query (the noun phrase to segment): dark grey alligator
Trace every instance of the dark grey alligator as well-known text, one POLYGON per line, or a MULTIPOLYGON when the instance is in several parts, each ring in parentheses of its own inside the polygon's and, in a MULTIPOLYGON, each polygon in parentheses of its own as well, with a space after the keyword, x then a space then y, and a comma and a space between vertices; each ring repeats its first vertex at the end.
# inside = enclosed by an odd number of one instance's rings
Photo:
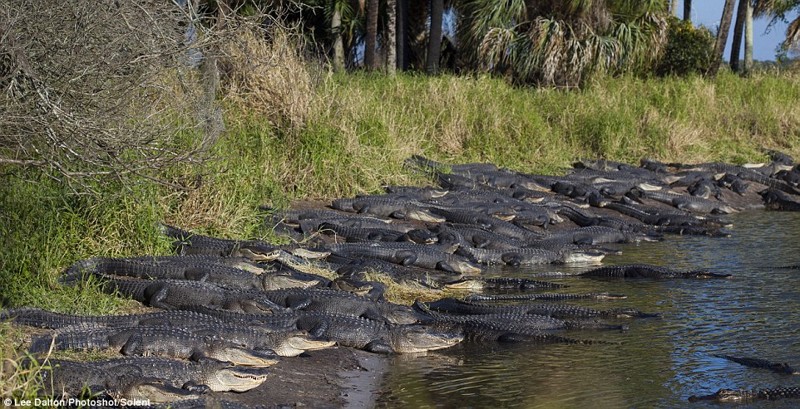
POLYGON ((161 379, 168 384, 195 392, 201 393, 210 391, 217 392, 233 391, 238 392, 244 392, 259 386, 267 379, 267 370, 263 368, 234 366, 230 363, 212 360, 205 360, 198 362, 192 362, 160 358, 140 357, 125 357, 93 362, 94 366, 110 372, 122 370, 131 371, 140 377, 161 379))
POLYGON ((302 313, 297 323, 298 328, 305 330, 315 336, 335 341, 340 345, 352 347, 378 353, 417 353, 446 348, 461 342, 463 335, 458 329, 451 326, 441 325, 423 325, 417 324, 397 325, 344 315, 315 312, 302 313))
POLYGON ((16 324, 42 328, 57 329, 75 326, 87 327, 92 326, 122 327, 145 326, 168 326, 181 327, 189 324, 206 325, 220 325, 226 322, 212 316, 196 312, 175 310, 140 314, 121 315, 87 316, 58 313, 34 308, 21 308, 0 311, 0 320, 11 320, 16 324))
POLYGON ((227 266, 200 261, 190 257, 186 260, 182 260, 171 257, 164 261, 154 258, 152 263, 143 262, 137 259, 94 258, 80 261, 69 268, 64 281, 68 282, 86 275, 92 274, 126 276, 144 279, 166 279, 202 281, 233 289, 254 289, 263 290, 274 286, 274 281, 271 274, 255 274, 249 271, 227 266))
POLYGON ((192 233, 178 228, 166 225, 162 225, 162 230, 165 235, 176 240, 174 244, 177 253, 183 255, 213 255, 227 257, 243 257, 255 261, 267 261, 275 259, 278 247, 262 241, 252 240, 232 240, 216 238, 192 233))
POLYGON ((561 288, 566 287, 566 285, 544 281, 521 278, 509 277, 468 277, 459 280, 448 282, 444 284, 445 288, 477 291, 494 290, 513 290, 517 291, 536 290, 545 288, 550 289, 561 288))
POLYGON ((689 402, 707 401, 726 402, 747 402, 759 400, 800 399, 800 387, 778 387, 780 388, 750 390, 740 389, 719 389, 716 393, 709 395, 693 396, 689 397, 689 402))
POLYGON ((700 197, 681 195, 675 193, 658 191, 651 191, 635 189, 630 192, 634 192, 635 196, 642 197, 661 202, 675 207, 682 210, 686 210, 694 212, 710 214, 712 213, 717 214, 728 214, 738 211, 732 207, 718 201, 700 198, 700 197))
POLYGON ((278 356, 287 357, 298 356, 306 351, 323 349, 333 346, 333 342, 322 340, 314 339, 305 331, 297 330, 293 325, 291 329, 279 330, 255 325, 246 327, 235 323, 212 326, 191 324, 184 328, 194 335, 221 339, 246 348, 260 350, 266 349, 275 352, 278 356))
POLYGON ((799 371, 788 365, 788 363, 782 363, 774 362, 759 358, 741 357, 737 357, 726 355, 714 355, 714 356, 734 362, 749 367, 765 369, 781 374, 796 375, 800 375, 800 371, 799 371))
POLYGON ((337 209, 351 212, 372 214, 376 216, 389 217, 404 220, 414 220, 433 223, 444 222, 443 218, 430 213, 422 202, 417 202, 414 198, 398 196, 370 196, 351 199, 338 199, 333 202, 333 207, 337 209))
POLYGON ((767 189, 759 193, 763 199, 766 208, 770 210, 785 211, 800 211, 800 202, 791 197, 787 194, 781 191, 774 189, 767 189))
POLYGON ((265 367, 273 365, 278 362, 277 355, 271 351, 258 351, 240 347, 220 337, 196 335, 189 331, 172 327, 103 327, 73 328, 58 331, 54 334, 34 338, 31 344, 30 353, 44 353, 53 348, 53 350, 114 350, 124 355, 141 356, 156 356, 169 358, 190 359, 196 361, 209 358, 232 363, 238 365, 265 367))
POLYGON ((425 304, 433 311, 455 314, 490 314, 509 313, 532 314, 564 319, 575 318, 645 318, 657 316, 654 314, 645 313, 629 308, 621 308, 606 310, 599 310, 586 307, 564 304, 537 303, 506 305, 490 305, 464 301, 451 298, 445 298, 425 304))
POLYGON ((179 280, 158 280, 122 279, 103 276, 104 283, 103 290, 110 292, 118 292, 152 307, 167 309, 184 309, 189 306, 202 305, 220 307, 226 309, 239 310, 249 312, 271 312, 283 309, 269 300, 263 292, 230 290, 205 282, 179 280))
POLYGON ((469 274, 477 274, 483 271, 480 267, 461 257, 448 253, 448 249, 432 245, 421 245, 413 243, 380 243, 380 245, 374 245, 363 243, 346 243, 326 246, 326 249, 337 255, 354 259, 365 258, 375 258, 406 266, 411 265, 424 268, 469 274))
POLYGON ((478 294, 471 294, 465 297, 465 301, 492 302, 525 301, 534 300, 555 301, 581 299, 610 300, 625 299, 628 297, 621 294, 613 294, 604 292, 602 293, 586 293, 582 294, 560 293, 541 293, 519 294, 498 294, 494 295, 478 294))
POLYGON ((605 256, 605 254, 589 250, 585 251, 566 251, 556 252, 538 248, 522 248, 510 250, 491 250, 467 247, 460 247, 456 253, 465 256, 478 263, 485 264, 504 264, 513 266, 558 263, 599 263, 605 256))
MULTIPOLYGON (((160 378, 152 377, 141 377, 135 367, 123 366, 110 369, 106 369, 92 362, 79 362, 64 360, 47 359, 36 365, 40 368, 37 374, 41 377, 39 395, 56 398, 73 397, 86 397, 88 391, 88 396, 105 396, 129 399, 147 399, 153 403, 172 402, 195 398, 197 395, 187 390, 164 384, 160 378)), ((28 361, 22 365, 30 366, 34 361, 28 361)))
POLYGON ((653 265, 634 264, 630 265, 605 266, 593 269, 577 275, 583 277, 606 278, 652 278, 659 279, 682 278, 697 278, 701 279, 710 278, 730 278, 732 274, 715 273, 704 270, 688 271, 678 271, 663 267, 653 265))
POLYGON ((406 324, 416 322, 418 318, 409 307, 387 302, 377 302, 371 299, 340 291, 325 289, 287 289, 264 292, 264 296, 280 306, 297 310, 301 309, 305 311, 320 311, 366 318, 378 321, 406 324))

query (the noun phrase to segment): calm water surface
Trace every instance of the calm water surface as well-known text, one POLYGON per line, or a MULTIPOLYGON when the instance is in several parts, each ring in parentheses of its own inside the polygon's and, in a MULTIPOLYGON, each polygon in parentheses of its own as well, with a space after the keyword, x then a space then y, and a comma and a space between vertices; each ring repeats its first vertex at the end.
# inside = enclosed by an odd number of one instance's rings
MULTIPOLYGON (((714 354, 762 357, 800 367, 800 270, 773 268, 781 265, 800 264, 800 214, 778 213, 756 211, 732 216, 734 224, 731 238, 669 237, 662 242, 623 246, 623 255, 606 257, 605 264, 647 263, 688 270, 702 268, 734 274, 731 280, 624 280, 606 281, 565 277, 546 279, 569 284, 568 292, 606 291, 627 294, 627 300, 572 302, 602 309, 629 306, 647 312, 659 312, 662 318, 624 321, 631 326, 627 332, 580 331, 566 334, 574 337, 618 341, 622 345, 543 345, 467 344, 428 355, 393 357, 382 385, 383 393, 378 402, 379 407, 419 407, 624 408, 631 407, 652 408, 718 408, 726 405, 687 402, 688 396, 713 393, 721 388, 762 388, 784 386, 800 386, 800 376, 791 377, 743 366, 718 358, 714 354)), ((534 277, 548 271, 578 272, 587 268, 547 267, 528 270, 503 270, 495 273, 523 277, 534 277)), ((798 399, 773 402, 760 402, 746 407, 790 408, 800 405, 798 399)))

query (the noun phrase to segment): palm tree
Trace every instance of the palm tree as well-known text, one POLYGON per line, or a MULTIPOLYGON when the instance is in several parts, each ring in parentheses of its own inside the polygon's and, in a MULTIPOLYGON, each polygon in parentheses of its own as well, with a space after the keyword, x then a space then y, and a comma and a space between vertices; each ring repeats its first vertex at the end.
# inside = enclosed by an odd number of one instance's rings
POLYGON ((366 24, 365 41, 364 64, 366 69, 371 70, 377 67, 376 51, 378 26, 379 0, 368 0, 366 12, 367 12, 366 24))
POLYGON ((683 20, 687 21, 691 21, 692 0, 684 0, 683 20))
POLYGON ((430 32, 428 40, 428 49, 426 61, 426 72, 429 74, 434 74, 438 73, 441 50, 442 28, 444 8, 444 4, 443 0, 431 0, 430 13, 430 32))
POLYGON ((649 67, 657 58, 666 41, 668 5, 665 0, 608 0, 604 1, 564 0, 537 1, 513 0, 504 1, 500 8, 495 0, 467 0, 463 2, 460 45, 465 52, 473 54, 472 59, 480 62, 481 69, 500 74, 509 75, 518 82, 571 87, 582 85, 592 74, 600 72, 616 73, 649 67))
MULTIPOLYGON (((754 12, 755 16, 771 16, 771 24, 778 20, 788 21, 787 15, 793 12, 800 12, 800 0, 756 0, 754 12)), ((794 45, 800 44, 800 14, 795 19, 789 22, 786 33, 786 37, 782 45, 782 49, 786 50, 790 48, 794 45)))
POLYGON ((331 0, 332 4, 331 28, 331 32, 334 38, 333 51, 334 49, 333 66, 335 71, 339 72, 344 70, 345 64, 344 44, 342 36, 342 9, 341 5, 346 3, 341 1, 331 0))
POLYGON ((709 76, 715 76, 719 69, 722 62, 722 58, 727 40, 733 15, 735 0, 726 0, 723 10, 719 28, 714 46, 713 59, 708 72, 709 76))
POLYGON ((384 41, 386 49, 386 70, 389 75, 395 75, 397 66, 397 36, 396 32, 397 16, 397 0, 386 0, 386 12, 387 16, 386 25, 386 33, 384 41))
POLYGON ((740 0, 737 11, 735 23, 730 57, 729 62, 731 69, 735 72, 739 72, 740 66, 740 55, 746 16, 747 14, 747 7, 751 0, 740 0))

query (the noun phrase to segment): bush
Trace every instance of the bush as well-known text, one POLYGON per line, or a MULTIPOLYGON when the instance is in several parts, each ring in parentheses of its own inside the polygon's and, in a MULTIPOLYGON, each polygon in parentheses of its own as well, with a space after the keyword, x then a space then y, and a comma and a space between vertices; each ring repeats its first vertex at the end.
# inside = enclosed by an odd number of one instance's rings
POLYGON ((672 75, 684 76, 694 73, 704 74, 711 64, 714 38, 710 31, 703 27, 694 27, 690 22, 672 18, 669 25, 668 42, 661 60, 656 69, 656 73, 661 76, 672 75))

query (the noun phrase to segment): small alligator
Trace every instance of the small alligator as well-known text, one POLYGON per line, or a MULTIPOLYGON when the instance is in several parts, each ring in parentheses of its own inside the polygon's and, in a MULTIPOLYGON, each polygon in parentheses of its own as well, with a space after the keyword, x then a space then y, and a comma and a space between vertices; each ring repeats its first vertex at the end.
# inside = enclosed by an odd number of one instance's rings
POLYGON ((264 296, 278 305, 296 310, 317 311, 361 317, 379 321, 384 321, 394 323, 412 323, 417 321, 417 317, 409 307, 387 302, 380 302, 364 297, 355 295, 347 292, 327 289, 285 289, 263 292, 264 296))
POLYGON ((190 359, 196 361, 210 358, 239 365, 265 367, 273 365, 278 362, 277 355, 271 351, 257 351, 237 346, 226 340, 219 337, 196 335, 186 330, 169 327, 138 327, 111 328, 107 327, 70 328, 58 331, 54 334, 34 338, 29 349, 31 353, 44 353, 49 351, 51 347, 55 350, 115 350, 124 355, 139 356, 156 356, 169 358, 190 359))
POLYGON ((715 273, 703 270, 689 271, 678 271, 654 265, 642 265, 635 264, 629 265, 605 266, 590 270, 577 275, 581 277, 606 278, 653 278, 657 279, 680 278, 698 278, 702 279, 713 278, 730 278, 732 274, 715 273))
POLYGON ((800 375, 800 371, 793 368, 786 363, 782 363, 772 362, 764 359, 744 357, 737 357, 726 355, 713 355, 719 358, 725 359, 749 367, 767 369, 776 373, 792 375, 800 375))
POLYGON ((800 399, 800 387, 778 387, 780 388, 749 390, 741 389, 720 389, 715 393, 710 395, 692 396, 688 398, 689 402, 705 401, 706 400, 720 402, 746 402, 760 400, 800 399))
POLYGON ((356 317, 320 312, 310 312, 301 314, 296 327, 307 331, 314 336, 335 341, 340 345, 352 347, 376 353, 417 353, 446 348, 455 345, 463 340, 463 334, 451 326, 439 325, 403 324, 395 325, 356 317))

